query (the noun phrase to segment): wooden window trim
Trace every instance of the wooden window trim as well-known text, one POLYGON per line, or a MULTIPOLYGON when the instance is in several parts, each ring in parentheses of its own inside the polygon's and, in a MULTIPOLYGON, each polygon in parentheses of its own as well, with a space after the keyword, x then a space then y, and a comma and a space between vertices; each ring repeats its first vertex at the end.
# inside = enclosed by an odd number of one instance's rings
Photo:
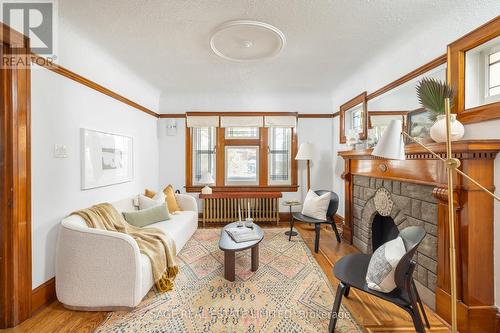
POLYGON ((500 102, 496 102, 467 109, 465 107, 465 62, 466 52, 490 40, 500 36, 500 16, 497 17, 455 41, 448 46, 447 58, 448 62, 448 81, 456 90, 456 99, 452 111, 458 114, 458 119, 464 124, 478 122, 500 118, 500 102))
POLYGON ((360 134, 360 140, 364 140, 367 138, 368 128, 368 122, 367 99, 367 93, 366 91, 353 98, 340 106, 340 130, 339 132, 341 145, 346 143, 345 128, 345 112, 357 105, 362 104, 363 106, 363 130, 360 134))
MULTIPOLYGON (((246 192, 250 191, 259 192, 296 192, 298 189, 298 179, 297 162, 294 158, 298 150, 297 129, 292 127, 291 150, 291 185, 268 185, 268 156, 267 152, 268 144, 268 128, 263 127, 259 128, 259 139, 225 139, 225 128, 218 127, 216 133, 217 140, 216 145, 216 184, 210 187, 216 192, 246 192), (259 185, 253 186, 225 186, 225 146, 259 146, 259 185)), ((201 192, 203 186, 193 185, 192 180, 192 145, 191 132, 190 128, 186 127, 186 138, 185 142, 186 154, 186 191, 193 193, 201 192)), ((297 112, 187 112, 185 116, 290 116, 298 116, 297 112)))

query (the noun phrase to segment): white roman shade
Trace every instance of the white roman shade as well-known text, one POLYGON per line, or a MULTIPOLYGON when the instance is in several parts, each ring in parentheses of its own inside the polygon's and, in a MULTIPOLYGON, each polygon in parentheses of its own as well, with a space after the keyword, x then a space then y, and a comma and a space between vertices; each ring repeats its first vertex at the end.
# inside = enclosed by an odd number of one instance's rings
POLYGON ((261 116, 222 116, 221 119, 221 128, 236 127, 263 127, 263 117, 261 116))
POLYGON ((295 128, 296 126, 297 120, 295 116, 266 116, 265 119, 265 127, 276 127, 295 128))
POLYGON ((215 127, 219 127, 219 116, 187 116, 186 123, 187 123, 187 127, 192 128, 198 128, 215 127))

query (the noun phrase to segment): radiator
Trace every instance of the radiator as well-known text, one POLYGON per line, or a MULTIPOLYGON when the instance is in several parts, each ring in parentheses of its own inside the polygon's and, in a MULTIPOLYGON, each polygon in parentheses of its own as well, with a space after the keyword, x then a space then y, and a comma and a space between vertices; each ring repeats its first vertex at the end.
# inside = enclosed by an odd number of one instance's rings
POLYGON ((254 222, 271 223, 279 223, 279 197, 269 197, 247 198, 221 197, 221 195, 215 196, 207 195, 199 197, 204 199, 203 215, 202 220, 204 226, 211 223, 225 224, 237 221, 238 219, 238 208, 241 207, 241 216, 244 221, 248 216, 248 208, 250 205, 250 216, 253 218, 254 222))

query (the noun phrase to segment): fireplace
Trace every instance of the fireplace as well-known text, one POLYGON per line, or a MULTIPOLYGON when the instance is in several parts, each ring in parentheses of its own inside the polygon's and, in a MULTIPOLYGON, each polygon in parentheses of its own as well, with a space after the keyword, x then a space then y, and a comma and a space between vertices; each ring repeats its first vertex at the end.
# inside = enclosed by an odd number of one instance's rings
POLYGON ((437 205, 436 200, 432 195, 433 187, 429 186, 363 176, 352 176, 354 185, 352 206, 353 216, 353 245, 365 253, 371 253, 384 243, 397 237, 400 231, 409 226, 422 226, 427 233, 414 258, 417 264, 414 276, 420 291, 423 301, 431 307, 435 308, 435 294, 437 275, 437 205))
POLYGON ((377 213, 374 218, 372 225, 372 246, 373 250, 375 250, 385 243, 396 238, 399 233, 399 231, 393 219, 389 216, 383 216, 377 213))
MULTIPOLYGON (((433 304, 438 315, 450 322, 450 291, 448 213, 447 178, 446 168, 440 160, 417 145, 407 145, 405 149, 406 160, 400 161, 382 159, 371 155, 372 150, 353 150, 338 153, 345 161, 343 174, 345 199, 343 237, 346 242, 353 244, 363 252, 371 252, 375 245, 372 239, 372 227, 380 222, 381 216, 391 217, 398 230, 410 225, 422 225, 428 233, 416 254, 417 270, 414 275, 419 285, 420 293, 426 303, 433 304), (385 210, 385 214, 376 210, 374 197, 377 191, 384 192, 381 188, 386 189, 390 200, 381 199, 377 204, 379 210, 385 210), (394 205, 388 214, 390 202, 394 205)), ((457 282, 459 332, 494 332, 497 312, 494 302, 493 225, 493 199, 460 176, 456 175, 454 192, 456 233, 455 238, 457 253, 457 282)), ((466 140, 453 143, 453 157, 459 159, 461 171, 474 176, 486 188, 494 191, 494 162, 500 149, 500 140, 466 140)), ((442 157, 446 157, 446 146, 440 143, 428 143, 429 147, 442 157)))

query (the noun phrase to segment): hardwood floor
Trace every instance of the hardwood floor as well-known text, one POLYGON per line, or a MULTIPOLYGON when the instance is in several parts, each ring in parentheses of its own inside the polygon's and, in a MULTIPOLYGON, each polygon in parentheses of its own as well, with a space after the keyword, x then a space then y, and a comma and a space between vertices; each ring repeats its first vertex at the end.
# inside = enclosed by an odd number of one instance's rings
MULTIPOLYGON (((368 333, 388 333, 392 332, 405 333, 415 332, 410 317, 403 311, 393 305, 361 292, 352 289, 349 298, 344 298, 343 303, 350 311, 357 322, 365 328, 368 333)), ((32 332, 40 333, 51 332, 91 332, 106 318, 107 312, 80 312, 67 310, 57 301, 42 310, 30 319, 15 328, 1 331, 7 333, 32 332)), ((355 248, 344 243, 338 244, 331 229, 325 227, 322 231, 320 245, 320 253, 314 254, 313 250, 314 238, 314 230, 308 226, 298 225, 297 228, 303 238, 310 248, 314 256, 334 287, 338 284, 332 273, 332 265, 340 258, 345 255, 358 252, 355 248)), ((431 326, 430 332, 444 333, 450 331, 444 323, 431 309, 426 308, 431 326)))

